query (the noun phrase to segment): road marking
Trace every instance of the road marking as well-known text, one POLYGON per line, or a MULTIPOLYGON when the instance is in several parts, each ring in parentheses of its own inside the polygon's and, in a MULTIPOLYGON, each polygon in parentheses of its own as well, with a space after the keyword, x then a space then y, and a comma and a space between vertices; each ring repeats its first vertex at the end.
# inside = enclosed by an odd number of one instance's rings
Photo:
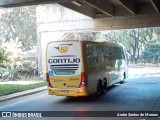
POLYGON ((28 99, 18 102, 4 106, 0 107, 0 109, 1 109, 12 106, 13 105, 14 105, 25 102, 31 100, 39 98, 44 96, 48 96, 46 94, 44 95, 40 95, 42 96, 35 97, 28 99))

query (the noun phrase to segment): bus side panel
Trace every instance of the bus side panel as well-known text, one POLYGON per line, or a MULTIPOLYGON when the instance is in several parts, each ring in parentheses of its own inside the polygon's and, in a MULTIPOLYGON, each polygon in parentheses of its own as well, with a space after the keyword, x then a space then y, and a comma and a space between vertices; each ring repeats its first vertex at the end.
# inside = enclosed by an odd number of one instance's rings
POLYGON ((108 77, 107 65, 110 64, 108 60, 105 60, 102 51, 101 53, 101 48, 105 46, 104 45, 100 43, 93 43, 89 42, 85 44, 86 48, 85 46, 87 66, 88 78, 88 86, 89 92, 93 94, 93 93, 97 92, 97 85, 99 80, 103 81, 104 79, 108 77))
POLYGON ((86 56, 88 76, 88 87, 90 91, 96 92, 97 88, 97 84, 99 80, 103 81, 105 78, 107 81, 107 86, 110 86, 116 83, 121 81, 123 78, 124 73, 127 67, 127 64, 123 57, 123 55, 121 51, 118 50, 122 48, 118 45, 114 44, 93 43, 89 42, 85 44, 86 48, 86 56))

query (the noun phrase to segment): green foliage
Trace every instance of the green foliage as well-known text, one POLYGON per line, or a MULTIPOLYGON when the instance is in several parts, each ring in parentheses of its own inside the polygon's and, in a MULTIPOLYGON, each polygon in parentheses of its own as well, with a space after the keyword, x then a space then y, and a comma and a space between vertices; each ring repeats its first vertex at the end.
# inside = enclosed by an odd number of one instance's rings
MULTIPOLYGON (((23 7, 5 8, 1 8, 0 11, 0 67, 4 66, 5 65, 6 67, 11 69, 9 75, 7 76, 17 76, 18 70, 17 72, 17 67, 22 66, 24 57, 23 55, 23 51, 27 51, 33 48, 33 46, 36 46, 37 40, 37 33, 36 28, 37 30, 36 23, 36 7, 34 6, 25 6, 27 7, 23 7)), ((0 77, 2 78, 5 76, 3 76, 6 72, 7 71, 1 68, 0 71, 0 77)))
POLYGON ((0 63, 3 62, 4 58, 2 52, 0 50, 0 63))
MULTIPOLYGON (((138 59, 139 59, 142 52, 146 47, 150 41, 153 41, 160 42, 160 28, 158 27, 154 28, 147 28, 133 29, 123 30, 109 31, 103 32, 103 35, 105 39, 109 41, 114 42, 122 43, 126 48, 128 52, 131 56, 131 61, 135 63, 137 63, 138 59)), ((156 52, 152 52, 152 55, 149 57, 155 57, 156 60, 158 55, 160 55, 156 52)), ((147 52, 143 54, 143 58, 146 55, 148 55, 147 52)), ((151 52, 150 50, 149 52, 151 52)))
POLYGON ((23 63, 23 66, 18 66, 16 70, 18 71, 16 72, 18 72, 22 75, 26 77, 31 77, 33 74, 33 70, 34 70, 33 66, 29 63, 23 63))
POLYGON ((0 49, 0 78, 2 78, 3 74, 6 72, 5 67, 6 69, 6 65, 4 63, 10 62, 9 61, 9 60, 7 56, 2 52, 4 51, 0 49))
POLYGON ((9 62, 8 56, 5 54, 4 54, 2 49, 0 49, 0 67, 4 67, 3 68, 6 66, 3 64, 9 62))
POLYGON ((4 42, 8 42, 11 40, 12 40, 23 43, 22 44, 21 49, 25 51, 25 50, 29 50, 33 47, 32 46, 36 45, 36 38, 37 34, 36 29, 36 10, 35 6, 28 6, 26 7, 20 7, 10 8, 0 9, 0 14, 1 12, 0 19, 0 35, 1 33, 0 39, 4 42))
POLYGON ((160 42, 152 41, 148 43, 145 48, 143 52, 142 51, 142 56, 141 54, 142 59, 144 59, 148 61, 152 61, 152 60, 157 62, 158 60, 159 57, 160 59, 160 42))
POLYGON ((68 33, 64 36, 66 37, 62 37, 63 39, 68 40, 80 40, 91 41, 95 41, 99 39, 100 39, 100 34, 101 36, 100 32, 91 32, 89 33, 68 33))
POLYGON ((3 44, 3 47, 6 49, 4 49, 7 56, 10 61, 9 66, 13 68, 15 65, 19 65, 22 63, 20 63, 23 59, 23 52, 21 48, 22 45, 21 42, 16 41, 12 40, 11 40, 8 42, 3 44))
POLYGON ((1 83, 0 86, 1 93, 0 91, 0 96, 6 95, 14 93, 23 91, 36 88, 46 86, 46 82, 42 81, 36 81, 38 82, 34 82, 31 84, 5 84, 4 82, 4 85, 2 81, 1 83))

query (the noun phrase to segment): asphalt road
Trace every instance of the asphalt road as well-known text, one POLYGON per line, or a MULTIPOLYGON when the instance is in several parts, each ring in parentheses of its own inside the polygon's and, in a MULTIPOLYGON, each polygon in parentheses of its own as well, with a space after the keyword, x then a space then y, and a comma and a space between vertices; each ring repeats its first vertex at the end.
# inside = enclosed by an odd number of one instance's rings
MULTIPOLYGON (((140 68, 134 67, 130 67, 129 70, 129 78, 123 83, 125 84, 119 84, 112 86, 114 87, 109 88, 108 92, 103 96, 99 97, 92 96, 90 97, 70 98, 61 96, 49 96, 46 91, 40 92, 35 94, 22 97, 6 101, 0 103, 0 111, 2 112, 7 111, 5 112, 12 111, 28 111, 32 112, 39 111, 60 111, 57 115, 61 115, 62 113, 62 117, 52 117, 44 118, 46 117, 38 118, 36 119, 40 120, 95 120, 149 120, 160 120, 160 115, 155 117, 99 117, 77 117, 81 115, 79 113, 75 113, 75 115, 69 117, 65 117, 66 113, 61 111, 102 111, 101 113, 104 114, 108 114, 107 112, 105 113, 104 111, 114 111, 118 114, 117 110, 118 111, 126 111, 132 114, 134 110, 135 111, 143 112, 154 111, 160 111, 160 68, 158 69, 143 68, 139 67, 140 68)), ((34 119, 35 120, 35 118, 21 118, 18 117, 14 118, 0 118, 0 120, 10 120, 8 119, 15 120, 24 119, 30 120, 34 119)), ((91 113, 96 116, 95 113, 91 113)), ((56 114, 54 113, 49 113, 52 114, 56 114)))

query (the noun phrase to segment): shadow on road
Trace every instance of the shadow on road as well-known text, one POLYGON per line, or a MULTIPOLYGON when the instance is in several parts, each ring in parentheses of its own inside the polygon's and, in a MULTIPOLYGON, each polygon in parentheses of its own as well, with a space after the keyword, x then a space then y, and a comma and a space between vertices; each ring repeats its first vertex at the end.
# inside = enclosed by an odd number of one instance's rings
MULTIPOLYGON (((112 85, 114 86, 109 87, 107 91, 104 95, 99 96, 95 94, 90 96, 86 96, 76 97, 65 97, 65 98, 60 100, 60 101, 57 102, 60 103, 66 103, 64 104, 69 103, 74 103, 72 102, 77 103, 90 103, 100 101, 104 99, 105 97, 109 97, 108 94, 110 91, 119 86, 115 85, 112 85)), ((106 101, 107 103, 107 100, 106 101)))
POLYGON ((65 103, 70 103, 75 102, 73 103, 78 102, 84 103, 85 101, 85 103, 88 102, 92 102, 96 101, 102 97, 104 96, 91 95, 93 96, 89 96, 77 97, 67 97, 60 101, 58 102, 65 103))

